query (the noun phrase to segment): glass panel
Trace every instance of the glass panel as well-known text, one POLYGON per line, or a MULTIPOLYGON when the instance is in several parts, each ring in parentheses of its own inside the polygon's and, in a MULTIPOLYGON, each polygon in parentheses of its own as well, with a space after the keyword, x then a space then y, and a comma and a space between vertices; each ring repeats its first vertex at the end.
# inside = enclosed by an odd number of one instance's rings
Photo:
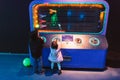
POLYGON ((42 30, 62 30, 66 32, 87 32, 91 33, 92 32, 97 33, 101 31, 103 27, 104 13, 104 6, 100 4, 46 4, 48 5, 43 4, 39 4, 33 7, 33 15, 34 27, 37 28, 41 29, 42 30))

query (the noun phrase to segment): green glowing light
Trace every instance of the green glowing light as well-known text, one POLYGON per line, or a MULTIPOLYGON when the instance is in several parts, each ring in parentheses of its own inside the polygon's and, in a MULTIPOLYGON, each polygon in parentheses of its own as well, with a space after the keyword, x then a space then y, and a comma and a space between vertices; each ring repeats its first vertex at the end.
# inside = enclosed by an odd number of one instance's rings
POLYGON ((58 18, 56 13, 54 13, 51 17, 51 24, 52 26, 56 26, 58 21, 58 18))

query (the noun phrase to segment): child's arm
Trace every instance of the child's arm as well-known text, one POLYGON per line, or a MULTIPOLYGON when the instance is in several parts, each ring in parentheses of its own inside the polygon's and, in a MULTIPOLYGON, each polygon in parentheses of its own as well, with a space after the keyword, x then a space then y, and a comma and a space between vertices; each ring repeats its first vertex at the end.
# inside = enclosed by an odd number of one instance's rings
POLYGON ((57 53, 60 51, 61 51, 61 44, 58 42, 57 41, 58 46, 57 51, 56 49, 57 53))

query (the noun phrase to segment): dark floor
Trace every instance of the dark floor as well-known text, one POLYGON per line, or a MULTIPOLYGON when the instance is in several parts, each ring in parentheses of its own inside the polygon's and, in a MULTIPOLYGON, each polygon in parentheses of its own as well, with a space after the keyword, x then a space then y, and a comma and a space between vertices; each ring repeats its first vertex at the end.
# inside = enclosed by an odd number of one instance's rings
POLYGON ((111 58, 109 56, 110 60, 107 60, 107 70, 103 71, 90 71, 84 70, 86 71, 82 70, 62 70, 62 74, 60 75, 56 74, 58 73, 51 74, 49 70, 46 69, 44 74, 41 75, 41 74, 32 73, 32 68, 30 67, 24 67, 22 63, 23 59, 29 56, 26 54, 16 54, 4 53, 0 53, 0 80, 120 80, 120 65, 116 65, 120 63, 117 63, 117 61, 115 61, 111 58), (115 64, 116 66, 113 65, 115 64))

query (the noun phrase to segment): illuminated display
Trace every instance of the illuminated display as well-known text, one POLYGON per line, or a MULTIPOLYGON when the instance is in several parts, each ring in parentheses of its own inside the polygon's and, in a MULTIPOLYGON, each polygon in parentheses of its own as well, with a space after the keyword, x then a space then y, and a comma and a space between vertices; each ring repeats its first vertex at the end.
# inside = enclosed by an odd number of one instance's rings
POLYGON ((73 41, 73 36, 71 35, 63 35, 62 37, 62 41, 73 41))
POLYGON ((34 27, 37 28, 41 29, 42 30, 64 30, 66 32, 96 32, 96 33, 101 31, 103 27, 104 13, 105 9, 103 5, 101 4, 38 4, 33 7, 33 19, 34 27))

